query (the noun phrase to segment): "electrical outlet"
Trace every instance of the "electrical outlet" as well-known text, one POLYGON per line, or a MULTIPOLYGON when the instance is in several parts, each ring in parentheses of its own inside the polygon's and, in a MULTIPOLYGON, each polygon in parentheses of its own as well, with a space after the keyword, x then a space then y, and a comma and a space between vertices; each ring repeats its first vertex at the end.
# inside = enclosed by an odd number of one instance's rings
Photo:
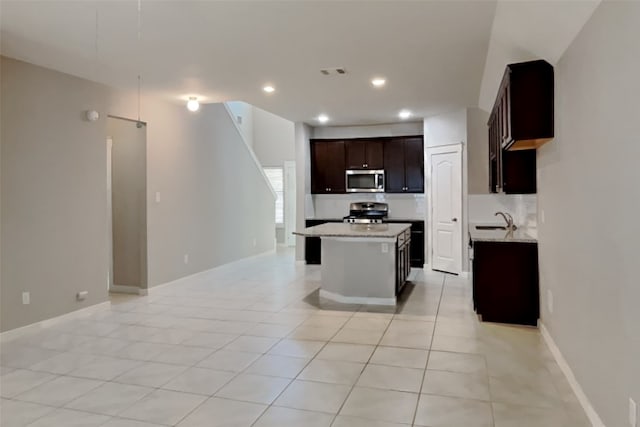
POLYGON ((184 259, 184 264, 188 264, 189 262, 189 254, 184 254, 183 261, 184 259))
POLYGON ((553 294, 551 290, 549 288, 547 291, 547 307, 550 314, 553 313, 553 294))
POLYGON ((382 243, 381 246, 381 252, 384 253, 388 253, 389 251, 389 244, 387 243, 382 243))
POLYGON ((637 427, 637 405, 635 401, 631 398, 629 398, 629 421, 630 427, 637 427))
POLYGON ((23 292, 22 295, 22 303, 23 305, 27 305, 30 304, 30 292, 23 292))
POLYGON ((76 294, 76 298, 78 301, 82 301, 86 299, 88 295, 88 291, 81 291, 76 294))

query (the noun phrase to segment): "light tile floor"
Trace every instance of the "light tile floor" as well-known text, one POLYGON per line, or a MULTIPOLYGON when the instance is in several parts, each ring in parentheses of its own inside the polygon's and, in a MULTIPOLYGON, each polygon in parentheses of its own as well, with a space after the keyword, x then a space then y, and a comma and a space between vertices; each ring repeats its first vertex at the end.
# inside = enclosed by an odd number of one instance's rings
POLYGON ((397 308, 342 305, 318 299, 319 268, 295 264, 291 250, 280 250, 275 254, 242 261, 173 285, 152 289, 149 297, 112 296, 110 307, 81 319, 66 321, 1 345, 0 424, 4 427, 35 426, 97 426, 114 427, 307 426, 360 427, 420 426, 435 427, 578 427, 590 425, 536 329, 478 322, 472 310, 470 281, 459 277, 416 270, 397 308))

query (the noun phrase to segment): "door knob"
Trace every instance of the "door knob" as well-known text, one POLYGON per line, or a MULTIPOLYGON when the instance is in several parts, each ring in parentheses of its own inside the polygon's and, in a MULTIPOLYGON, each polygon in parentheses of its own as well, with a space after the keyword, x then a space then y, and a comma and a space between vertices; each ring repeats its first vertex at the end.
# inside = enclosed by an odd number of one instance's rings
POLYGON ((456 222, 459 220, 456 218, 452 218, 452 222, 456 222))

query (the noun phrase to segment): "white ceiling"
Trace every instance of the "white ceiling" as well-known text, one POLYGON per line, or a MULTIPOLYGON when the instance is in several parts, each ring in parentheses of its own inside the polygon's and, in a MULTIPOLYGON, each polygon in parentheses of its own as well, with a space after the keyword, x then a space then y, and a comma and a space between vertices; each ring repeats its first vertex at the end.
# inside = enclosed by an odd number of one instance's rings
MULTIPOLYGON (((518 32, 518 21, 527 22, 527 16, 515 10, 506 14, 509 25, 495 25, 496 1, 445 1, 161 1, 141 0, 141 35, 138 43, 138 0, 114 1, 25 1, 1 0, 1 51, 4 55, 125 89, 135 89, 138 72, 142 75, 144 92, 182 103, 190 95, 197 95, 206 102, 241 100, 291 120, 316 124, 315 119, 322 112, 330 116, 332 125, 345 125, 398 122, 398 110, 409 109, 419 118, 478 104, 482 87, 489 94, 494 68, 504 68, 505 55, 497 55, 486 64, 487 54, 495 43, 513 42, 513 34, 518 32), (328 67, 345 67, 348 74, 341 76, 323 76, 319 70, 328 67), (375 76, 385 76, 388 84, 382 89, 373 89, 369 80, 375 76), (267 82, 278 89, 270 96, 261 90, 267 82)), ((553 31, 549 37, 533 39, 532 43, 556 45, 558 37, 571 40, 589 17, 579 8, 564 7, 552 26, 563 27, 563 16, 570 15, 569 31, 553 31)), ((546 54, 545 49, 533 49, 532 54, 546 54)), ((544 2, 535 1, 530 3, 529 10, 544 2)), ((517 44, 528 44, 527 40, 516 39, 517 44)))

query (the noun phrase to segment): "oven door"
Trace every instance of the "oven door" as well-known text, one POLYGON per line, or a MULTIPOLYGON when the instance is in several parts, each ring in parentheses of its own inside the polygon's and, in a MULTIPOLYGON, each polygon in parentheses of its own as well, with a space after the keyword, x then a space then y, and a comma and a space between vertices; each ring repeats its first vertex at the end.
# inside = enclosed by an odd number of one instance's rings
POLYGON ((348 170, 345 172, 346 176, 346 192, 384 192, 384 170, 348 170))

